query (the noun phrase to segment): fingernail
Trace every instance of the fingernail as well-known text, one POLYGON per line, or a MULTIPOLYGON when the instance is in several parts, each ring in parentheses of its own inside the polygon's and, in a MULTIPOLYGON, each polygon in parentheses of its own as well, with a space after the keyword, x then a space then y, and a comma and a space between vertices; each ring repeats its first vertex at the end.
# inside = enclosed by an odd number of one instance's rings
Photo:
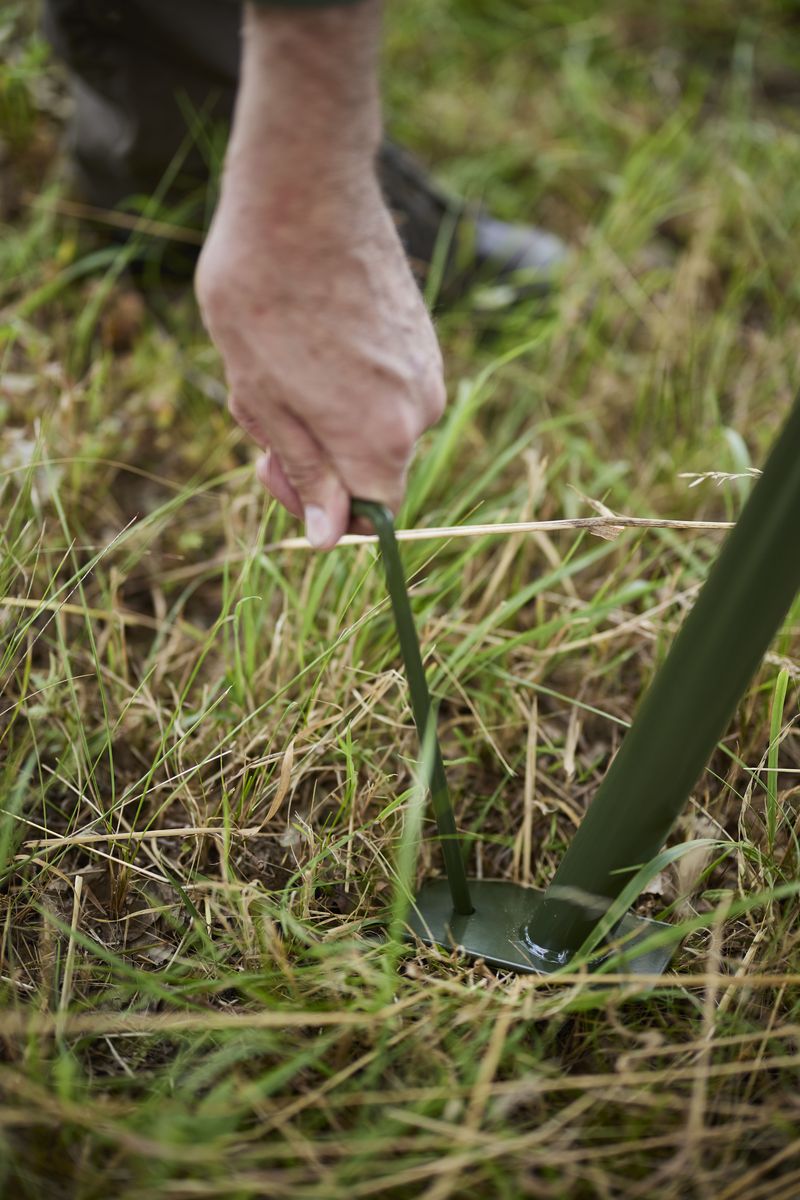
POLYGON ((332 528, 329 518, 324 509, 316 505, 310 505, 304 508, 304 513, 307 539, 313 547, 319 549, 327 547, 331 541, 332 528))

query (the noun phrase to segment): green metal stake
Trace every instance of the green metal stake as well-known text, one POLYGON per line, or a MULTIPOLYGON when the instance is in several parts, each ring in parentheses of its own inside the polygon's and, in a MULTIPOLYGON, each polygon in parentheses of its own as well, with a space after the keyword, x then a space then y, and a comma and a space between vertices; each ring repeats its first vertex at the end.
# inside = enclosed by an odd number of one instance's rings
POLYGON ((534 909, 523 935, 534 960, 545 970, 567 961, 581 946, 636 871, 658 853, 706 763, 723 734, 746 687, 800 589, 800 404, 798 400, 736 525, 726 541, 693 608, 644 699, 633 724, 542 900, 534 909))
POLYGON ((368 500, 356 499, 352 503, 353 515, 367 518, 375 529, 379 539, 385 576, 410 692, 411 705, 420 745, 424 746, 427 729, 433 724, 433 758, 430 775, 431 802, 442 847, 453 910, 458 914, 468 915, 474 912, 459 844, 457 829, 438 740, 435 733, 435 718, 408 596, 403 569, 395 536, 392 514, 385 506, 368 500))

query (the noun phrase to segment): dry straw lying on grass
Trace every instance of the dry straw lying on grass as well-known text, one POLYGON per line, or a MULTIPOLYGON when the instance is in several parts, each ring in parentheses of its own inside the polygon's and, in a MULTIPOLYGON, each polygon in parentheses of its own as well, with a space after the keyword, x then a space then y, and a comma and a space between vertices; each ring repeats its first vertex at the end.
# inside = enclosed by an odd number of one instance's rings
MULTIPOLYGON (((719 521, 681 520, 622 516, 616 515, 536 521, 502 522, 483 524, 468 524, 430 528, 396 529, 397 541, 412 542, 486 536, 502 536, 539 533, 554 533, 572 530, 584 530, 600 536, 614 536, 626 528, 683 530, 699 532, 729 530, 734 522, 719 521)), ((306 537, 290 537, 265 545, 264 551, 313 549, 306 537)), ((378 536, 372 534, 346 534, 338 541, 339 546, 375 544, 378 536)))

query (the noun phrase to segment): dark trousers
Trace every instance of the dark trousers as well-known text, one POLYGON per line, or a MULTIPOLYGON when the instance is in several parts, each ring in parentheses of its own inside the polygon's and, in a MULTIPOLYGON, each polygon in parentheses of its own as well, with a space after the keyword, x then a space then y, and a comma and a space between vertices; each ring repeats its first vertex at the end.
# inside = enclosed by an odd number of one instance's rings
MULTIPOLYGON (((45 31, 56 52, 68 67, 75 108, 69 134, 69 148, 78 190, 89 203, 110 209, 134 196, 151 195, 169 178, 166 200, 178 200, 192 193, 201 195, 213 181, 232 114, 238 79, 241 7, 226 0, 45 0, 45 31)), ((429 263, 443 216, 455 207, 406 153, 386 142, 379 155, 378 170, 387 199, 398 216, 398 226, 412 260, 429 263)))

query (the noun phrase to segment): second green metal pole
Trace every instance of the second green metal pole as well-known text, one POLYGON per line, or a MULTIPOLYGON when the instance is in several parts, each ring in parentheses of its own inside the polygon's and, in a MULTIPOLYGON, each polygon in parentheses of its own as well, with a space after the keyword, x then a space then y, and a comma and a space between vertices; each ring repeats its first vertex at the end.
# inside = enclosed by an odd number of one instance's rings
POLYGON ((542 900, 536 906, 523 935, 530 952, 549 968, 570 960, 638 869, 658 853, 727 725, 762 657, 790 609, 800 587, 800 406, 797 402, 736 525, 726 541, 695 604, 651 686, 618 753, 542 900))

